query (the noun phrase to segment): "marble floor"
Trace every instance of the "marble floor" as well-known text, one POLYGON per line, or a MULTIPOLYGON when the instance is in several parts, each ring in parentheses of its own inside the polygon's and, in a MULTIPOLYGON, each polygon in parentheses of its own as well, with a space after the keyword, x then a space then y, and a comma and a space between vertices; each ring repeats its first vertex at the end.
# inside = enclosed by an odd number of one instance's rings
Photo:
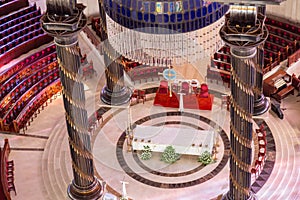
MULTIPOLYGON (((166 200, 172 199, 181 200, 198 200, 217 199, 228 190, 229 172, 228 158, 229 138, 229 112, 222 110, 220 95, 230 92, 225 86, 210 82, 208 87, 216 92, 212 111, 187 110, 181 113, 176 109, 153 106, 153 94, 147 94, 147 99, 145 103, 137 103, 119 108, 114 107, 103 114, 104 121, 94 128, 92 135, 92 141, 96 176, 107 183, 106 192, 112 193, 118 196, 122 193, 122 186, 120 181, 128 181, 127 190, 129 198, 137 200, 145 199, 166 200), (175 164, 167 165, 160 161, 160 153, 153 153, 153 158, 148 161, 140 160, 138 152, 128 152, 124 135, 124 131, 128 124, 128 117, 133 122, 144 125, 161 126, 170 126, 180 128, 206 129, 219 130, 220 145, 218 149, 216 162, 204 167, 197 162, 197 157, 184 155, 175 164)), ((12 194, 12 200, 57 200, 68 199, 66 191, 68 185, 72 179, 71 160, 69 150, 62 97, 58 95, 34 120, 24 134, 6 134, 0 133, 0 139, 8 138, 12 150, 9 158, 15 161, 15 183, 17 195, 12 194)), ((268 129, 270 149, 265 169, 257 179, 253 178, 253 190, 260 200, 295 200, 300 199, 300 123, 299 119, 300 111, 300 98, 295 94, 283 100, 282 106, 285 119, 281 120, 271 111, 262 118, 255 119, 254 126, 264 123, 268 129)), ((103 58, 96 51, 85 35, 80 33, 80 46, 83 52, 87 54, 88 60, 92 60, 97 74, 93 77, 84 81, 85 86, 86 106, 89 116, 104 105, 100 103, 99 94, 105 82, 103 58)), ((205 81, 205 75, 208 60, 176 67, 180 72, 179 77, 191 79, 196 78, 202 82, 205 81), (200 74, 189 73, 196 70, 200 74)), ((136 88, 150 88, 158 86, 158 82, 142 83, 136 86, 127 81, 128 86, 136 88)), ((300 74, 300 61, 289 69, 289 73, 300 74)))

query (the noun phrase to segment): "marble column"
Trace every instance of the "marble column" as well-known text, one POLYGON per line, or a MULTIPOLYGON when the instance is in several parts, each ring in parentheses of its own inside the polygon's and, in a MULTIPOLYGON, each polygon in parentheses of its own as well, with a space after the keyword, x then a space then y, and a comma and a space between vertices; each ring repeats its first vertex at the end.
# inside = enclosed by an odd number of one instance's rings
POLYGON ((251 172, 249 171, 252 160, 252 149, 251 145, 252 141, 252 125, 253 127, 252 117, 254 106, 254 94, 253 90, 255 81, 255 61, 256 47, 248 48, 239 48, 231 47, 232 62, 231 77, 231 94, 230 98, 231 102, 230 117, 230 132, 231 148, 230 171, 230 189, 226 196, 229 200, 244 200, 253 199, 250 191, 251 183, 251 172))
POLYGON ((121 63, 121 56, 112 46, 109 41, 108 34, 107 36, 106 14, 103 7, 103 2, 99 0, 99 5, 100 21, 101 31, 100 29, 102 43, 101 47, 103 51, 105 68, 106 85, 102 89, 100 96, 101 101, 109 105, 116 105, 116 106, 125 104, 129 102, 131 95, 131 91, 124 83, 124 73, 123 66, 121 63))
POLYGON ((254 99, 255 97, 254 104, 254 108, 253 115, 256 116, 264 114, 267 110, 268 111, 270 104, 266 97, 264 96, 263 91, 263 69, 262 71, 264 64, 264 52, 263 45, 260 45, 257 49, 257 53, 255 57, 256 67, 256 74, 254 92, 254 99))
POLYGON ((88 121, 87 112, 85 108, 85 98, 84 87, 79 76, 80 60, 78 41, 78 34, 86 24, 87 20, 83 12, 84 6, 73 2, 69 2, 73 7, 69 5, 67 1, 62 2, 50 1, 47 4, 47 13, 41 18, 43 28, 49 35, 54 36, 54 40, 56 45, 62 89, 65 114, 68 136, 69 146, 71 155, 73 175, 73 179, 68 188, 67 194, 71 199, 78 200, 90 200, 99 199, 103 193, 103 187, 98 179, 94 176, 93 159, 91 144, 91 137, 88 131, 88 121))

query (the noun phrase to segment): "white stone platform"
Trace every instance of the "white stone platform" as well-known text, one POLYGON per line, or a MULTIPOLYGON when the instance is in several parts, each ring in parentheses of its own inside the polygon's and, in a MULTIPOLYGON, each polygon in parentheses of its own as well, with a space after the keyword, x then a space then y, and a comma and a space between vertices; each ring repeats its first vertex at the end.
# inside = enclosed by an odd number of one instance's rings
POLYGON ((195 155, 201 155, 205 151, 212 153, 213 146, 214 142, 214 137, 215 135, 213 130, 200 130, 184 128, 159 126, 161 127, 151 126, 146 126, 138 125, 134 130, 134 136, 132 144, 133 150, 143 150, 146 145, 150 147, 153 152, 163 152, 167 146, 171 145, 175 148, 176 152, 180 154, 195 155))

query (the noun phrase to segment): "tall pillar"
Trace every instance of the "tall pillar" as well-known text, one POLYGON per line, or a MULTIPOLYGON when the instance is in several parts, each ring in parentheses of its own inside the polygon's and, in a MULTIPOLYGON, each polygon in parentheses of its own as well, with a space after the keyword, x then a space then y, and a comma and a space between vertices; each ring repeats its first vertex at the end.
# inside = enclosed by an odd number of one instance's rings
POLYGON ((231 81, 231 107, 230 114, 231 118, 230 127, 231 151, 230 168, 230 189, 227 195, 227 199, 237 200, 235 199, 244 200, 251 199, 250 187, 251 185, 251 172, 249 171, 252 160, 252 150, 251 146, 252 140, 252 117, 254 105, 254 94, 253 90, 255 81, 255 68, 254 61, 256 52, 256 48, 239 48, 231 47, 232 60, 231 81))
POLYGON ((100 198, 103 192, 103 186, 94 175, 93 160, 91 145, 91 138, 88 129, 88 123, 87 112, 85 109, 85 98, 84 87, 78 75, 80 65, 80 61, 78 41, 78 34, 86 24, 87 20, 85 15, 83 13, 84 6, 81 4, 76 4, 75 1, 49 0, 47 3, 47 13, 41 18, 43 28, 49 35, 54 36, 56 45, 58 61, 59 65, 60 77, 62 85, 63 100, 65 109, 65 114, 71 158, 72 160, 73 179, 68 188, 68 194, 71 199, 76 200, 92 200, 100 198))
MULTIPOLYGON (((257 48, 256 61, 256 77, 254 91, 254 108, 253 115, 256 116, 264 114, 269 108, 270 105, 269 102, 266 98, 263 93, 263 76, 264 56, 264 52, 263 45, 261 45, 257 48)), ((258 6, 258 13, 260 13, 264 16, 266 16, 266 7, 265 5, 262 5, 258 6)))
POLYGON ((249 6, 239 5, 237 6, 232 6, 230 12, 226 16, 226 20, 225 24, 220 31, 220 36, 225 43, 231 47, 231 53, 232 57, 231 62, 232 66, 231 71, 231 94, 230 98, 231 102, 230 117, 230 137, 231 145, 229 185, 230 187, 228 193, 222 197, 225 200, 251 200, 256 198, 251 192, 251 172, 250 172, 252 161, 252 142, 253 122, 252 115, 253 117, 255 94, 255 88, 260 86, 262 77, 257 77, 257 60, 261 59, 260 54, 257 54, 257 49, 267 38, 268 32, 263 23, 265 17, 257 14, 257 8, 254 6, 249 6))
POLYGON ((105 103, 109 105, 120 105, 125 104, 129 102, 131 96, 131 92, 128 87, 124 86, 124 74, 123 65, 121 65, 120 59, 121 55, 117 53, 111 45, 108 38, 107 31, 107 27, 106 14, 103 6, 103 1, 99 0, 100 25, 101 26, 100 33, 102 42, 101 47, 103 51, 105 68, 106 84, 102 90, 100 95, 100 99, 105 103))
POLYGON ((100 96, 102 101, 107 104, 110 105, 121 105, 129 102, 131 96, 131 92, 128 87, 124 85, 124 73, 123 66, 121 63, 120 59, 121 55, 120 55, 114 50, 109 41, 110 40, 103 41, 104 63, 106 67, 105 72, 106 80, 106 84, 102 90, 100 96))
POLYGON ((256 66, 256 74, 254 92, 254 108, 253 115, 256 116, 264 114, 267 110, 268 111, 270 105, 269 102, 263 93, 263 76, 264 56, 264 50, 262 45, 260 45, 257 49, 256 60, 255 58, 256 66))

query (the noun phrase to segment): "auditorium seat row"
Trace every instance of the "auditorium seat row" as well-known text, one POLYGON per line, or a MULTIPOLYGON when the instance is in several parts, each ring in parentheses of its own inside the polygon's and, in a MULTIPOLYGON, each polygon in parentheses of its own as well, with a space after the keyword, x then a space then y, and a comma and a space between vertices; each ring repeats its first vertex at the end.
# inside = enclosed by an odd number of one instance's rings
POLYGON ((7 15, 0 17, 0 28, 3 24, 7 24, 8 22, 15 21, 15 19, 17 19, 21 16, 25 15, 34 11, 37 10, 36 5, 35 3, 34 5, 32 5, 28 7, 20 9, 15 12, 13 12, 7 15))
MULTIPOLYGON (((40 21, 41 15, 40 15, 21 22, 15 25, 11 26, 8 28, 2 31, 0 31, 0 38, 1 40, 8 36, 17 32, 20 34, 25 34, 23 33, 27 30, 23 30, 22 29, 26 28, 40 21), (22 30, 22 31, 18 31, 20 30, 22 30)), ((40 27, 35 27, 35 29, 38 29, 40 27)), ((2 44, 0 43, 0 45, 4 45, 2 44)))
POLYGON ((215 52, 214 56, 214 60, 218 60, 222 61, 226 63, 231 63, 231 56, 228 54, 221 53, 217 51, 218 52, 215 52))
POLYGON ((46 76, 38 82, 33 85, 21 96, 19 96, 19 97, 16 101, 10 108, 6 113, 2 119, 3 119, 3 124, 12 126, 13 119, 14 120, 15 120, 26 104, 27 105, 33 98, 34 100, 35 96, 39 94, 43 89, 48 87, 48 85, 49 85, 59 78, 58 73, 58 69, 57 69, 47 76, 46 76), (23 103, 23 108, 22 106, 23 103))
POLYGON ((6 30, 9 29, 9 28, 19 24, 28 20, 29 20, 33 19, 33 21, 35 17, 41 16, 41 12, 39 8, 38 10, 34 10, 29 13, 26 13, 26 14, 13 19, 13 20, 3 23, 0 23, 0 30, 1 32, 6 30))
POLYGON ((33 76, 34 81, 35 79, 45 75, 53 70, 52 68, 58 64, 52 65, 48 65, 52 62, 56 61, 56 53, 54 53, 44 58, 39 61, 37 61, 31 65, 25 67, 17 74, 15 74, 8 79, 2 86, 2 90, 0 95, 0 99, 5 99, 5 96, 9 93, 13 91, 14 91, 15 87, 16 87, 27 79, 29 75, 37 73, 38 74, 33 76), (47 68, 44 67, 47 66, 47 68))
POLYGON ((46 107, 48 103, 48 101, 50 102, 58 96, 61 90, 61 84, 59 79, 57 79, 54 81, 46 87, 40 92, 31 99, 31 101, 25 105, 25 106, 13 122, 12 128, 14 132, 18 132, 22 129, 24 130, 23 131, 27 130, 27 126, 29 126, 31 121, 33 121, 33 117, 36 117, 38 113, 46 107))
POLYGON ((153 82, 155 78, 159 80, 162 75, 158 74, 164 72, 162 71, 168 68, 166 67, 147 67, 141 66, 139 67, 135 67, 135 68, 131 70, 127 73, 133 82, 139 81, 141 83, 142 81, 146 81, 147 83, 148 79, 151 79, 153 82))
POLYGON ((4 4, 0 5, 0 19, 3 15, 4 16, 10 13, 18 10, 28 6, 29 4, 28 0, 5 0, 7 1, 2 0, 0 1, 5 2, 4 4))
MULTIPOLYGON (((9 39, 5 38, 2 41, 4 41, 3 45, 0 47, 0 55, 5 53, 10 50, 11 50, 15 47, 29 40, 34 38, 39 35, 41 35, 45 32, 41 29, 43 28, 34 29, 37 27, 39 27, 39 23, 36 23, 36 24, 27 28, 24 34, 19 34, 19 32, 18 31, 15 35, 9 36, 9 39), (16 37, 16 38, 13 37, 17 36, 16 37)), ((1 43, 0 41, 0 46, 1 45, 1 43)))
MULTIPOLYGON (((1 112, 0 117, 4 117, 3 116, 7 110, 11 108, 19 99, 22 96, 33 86, 39 83, 39 88, 48 82, 43 83, 41 82, 44 78, 45 77, 50 74, 54 74, 53 75, 56 80, 58 77, 58 62, 54 62, 37 70, 33 73, 30 73, 26 78, 26 79, 19 83, 16 87, 12 88, 6 88, 9 92, 0 102, 0 108, 1 112)), ((47 81, 49 80, 44 80, 47 81)))
MULTIPOLYGON (((28 6, 16 10, 4 16, 0 15, 0 83, 1 87, 0 98, 0 131, 8 131, 19 132, 20 128, 26 127, 32 117, 36 115, 36 111, 45 105, 49 99, 61 89, 59 77, 58 66, 56 58, 56 50, 54 44, 49 45, 41 50, 28 56, 15 64, 8 67, 1 67, 9 62, 13 59, 31 50, 39 47, 44 44, 51 42, 53 38, 49 36, 42 30, 40 25, 41 11, 37 9, 35 4, 26 5, 28 6)), ((29 2, 26 0, 18 0, 18 2, 29 2)))
MULTIPOLYGON (((274 68, 284 60, 285 60, 298 50, 300 49, 300 27, 275 20, 268 18, 266 20, 266 24, 270 34, 269 35, 264 45, 264 60, 263 73, 266 73, 274 68)), ((229 84, 229 80, 227 72, 224 72, 224 70, 230 72, 230 63, 231 59, 230 52, 230 47, 224 46, 215 53, 212 58, 212 69, 207 69, 207 78, 218 79, 222 78, 222 80, 229 84), (220 73, 219 75, 216 73, 220 73)))
POLYGON ((0 68, 4 65, 8 63, 14 59, 18 57, 27 52, 40 47, 40 46, 48 43, 54 40, 53 39, 53 38, 47 34, 46 33, 42 33, 42 29, 38 29, 40 30, 37 30, 33 33, 28 34, 21 38, 25 41, 23 42, 14 47, 10 48, 5 51, 5 53, 0 55, 0 68))
POLYGON ((286 31, 288 31, 295 34, 300 35, 300 27, 294 25, 281 21, 273 19, 267 17, 265 21, 266 25, 270 25, 283 30, 286 31))
POLYGON ((38 61, 41 59, 43 60, 40 61, 44 62, 44 59, 41 58, 47 58, 46 59, 46 61, 48 64, 56 59, 57 58, 53 58, 53 54, 56 50, 56 48, 54 44, 51 44, 43 49, 35 53, 34 53, 27 57, 23 59, 17 63, 13 65, 9 68, 0 72, 0 84, 2 84, 5 82, 11 77, 30 66, 37 61, 38 61))

